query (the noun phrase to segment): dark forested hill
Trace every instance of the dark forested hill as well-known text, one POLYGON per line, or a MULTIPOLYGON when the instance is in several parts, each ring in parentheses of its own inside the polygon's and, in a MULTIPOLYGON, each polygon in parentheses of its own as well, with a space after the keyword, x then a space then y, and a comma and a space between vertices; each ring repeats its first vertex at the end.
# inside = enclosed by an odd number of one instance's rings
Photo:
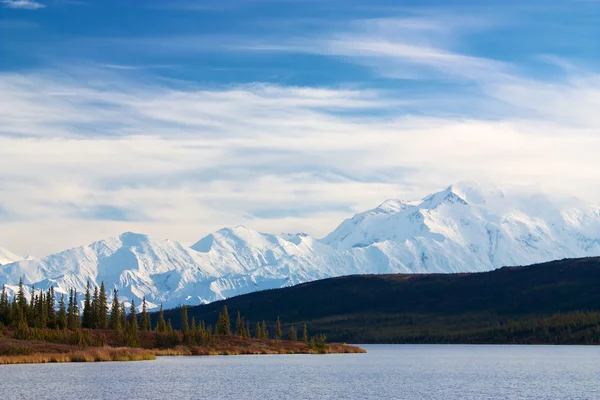
MULTIPOLYGON (((258 292, 188 309, 189 316, 212 323, 225 304, 233 317, 238 310, 251 322, 264 318, 270 324, 279 316, 284 324, 307 325, 310 333, 325 333, 330 340, 351 342, 424 343, 600 343, 600 257, 558 261, 523 267, 509 267, 489 272, 468 274, 378 275, 351 276, 321 280, 288 288, 258 292)), ((170 310, 165 312, 176 327, 179 317, 179 310, 170 310)))

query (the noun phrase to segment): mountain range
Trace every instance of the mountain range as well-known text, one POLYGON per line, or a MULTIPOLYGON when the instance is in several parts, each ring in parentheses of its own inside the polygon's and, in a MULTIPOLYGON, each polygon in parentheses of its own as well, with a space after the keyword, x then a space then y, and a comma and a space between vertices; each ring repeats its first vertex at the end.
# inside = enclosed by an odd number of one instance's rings
POLYGON ((359 274, 481 272, 505 266, 533 264, 558 259, 600 255, 600 208, 565 208, 542 195, 520 196, 509 195, 497 188, 470 183, 458 183, 418 201, 388 200, 372 210, 357 214, 341 223, 334 231, 320 240, 305 234, 272 234, 256 232, 243 226, 222 229, 205 237, 189 247, 172 240, 165 240, 130 232, 38 259, 23 259, 7 251, 0 252, 0 281, 13 293, 20 278, 27 284, 44 289, 53 285, 58 293, 66 293, 71 287, 82 293, 88 281, 98 286, 102 280, 110 288, 117 287, 122 300, 135 300, 137 305, 145 295, 151 309, 162 304, 168 308, 183 304, 202 304, 260 290, 279 288, 330 277, 359 274))

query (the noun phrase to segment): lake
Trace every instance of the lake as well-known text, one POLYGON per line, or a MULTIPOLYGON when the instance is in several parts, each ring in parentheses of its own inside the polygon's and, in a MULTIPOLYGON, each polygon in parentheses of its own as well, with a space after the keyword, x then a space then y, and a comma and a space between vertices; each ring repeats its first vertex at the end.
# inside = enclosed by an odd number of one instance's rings
POLYGON ((199 398, 224 399, 425 399, 600 399, 600 347, 568 346, 408 345, 365 345, 368 354, 328 355, 281 355, 190 357, 161 357, 155 361, 106 363, 15 365, 0 366, 0 398, 71 399, 195 399, 199 398))

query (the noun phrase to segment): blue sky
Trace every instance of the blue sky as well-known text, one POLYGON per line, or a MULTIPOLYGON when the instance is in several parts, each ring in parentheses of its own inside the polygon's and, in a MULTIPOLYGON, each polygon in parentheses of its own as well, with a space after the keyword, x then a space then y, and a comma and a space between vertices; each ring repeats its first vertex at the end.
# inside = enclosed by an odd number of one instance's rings
POLYGON ((502 186, 535 187, 600 202, 597 151, 600 140, 600 2, 592 0, 534 1, 375 1, 302 0, 172 1, 6 0, 0 2, 0 245, 17 252, 41 255, 131 229, 189 243, 222 226, 242 224, 263 231, 306 231, 320 237, 351 213, 375 206, 389 197, 418 198, 460 179, 490 180, 502 186))

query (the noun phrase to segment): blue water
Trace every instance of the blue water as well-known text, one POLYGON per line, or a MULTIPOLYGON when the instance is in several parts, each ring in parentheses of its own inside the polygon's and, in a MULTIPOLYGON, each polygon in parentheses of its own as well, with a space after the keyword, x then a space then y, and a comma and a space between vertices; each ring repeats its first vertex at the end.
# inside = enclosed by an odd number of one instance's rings
POLYGON ((111 363, 17 365, 0 366, 0 399, 200 399, 453 399, 600 399, 600 347, 566 346, 367 345, 368 354, 330 355, 221 356, 217 357, 163 357, 154 361, 111 363))

